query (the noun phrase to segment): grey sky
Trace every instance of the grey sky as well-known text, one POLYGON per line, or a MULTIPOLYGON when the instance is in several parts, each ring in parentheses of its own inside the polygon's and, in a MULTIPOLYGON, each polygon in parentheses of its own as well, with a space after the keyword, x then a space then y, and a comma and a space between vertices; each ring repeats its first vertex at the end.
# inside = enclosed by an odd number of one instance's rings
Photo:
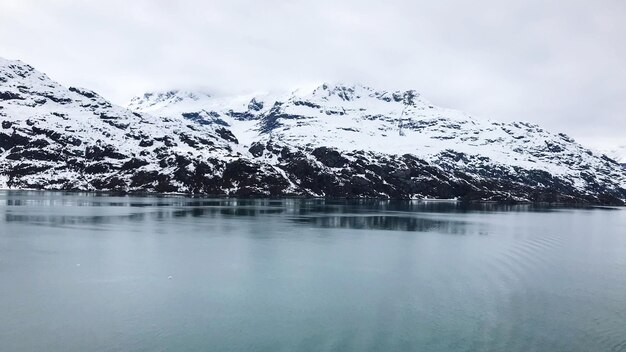
POLYGON ((0 56, 27 62, 64 84, 88 87, 119 104, 147 90, 202 87, 218 93, 234 93, 273 89, 288 89, 299 85, 325 81, 358 82, 385 89, 416 89, 437 105, 463 110, 475 115, 502 120, 522 120, 538 123, 554 131, 567 133, 583 143, 602 148, 626 144, 626 2, 622 0, 579 1, 519 0, 340 1, 218 0, 207 1, 139 0, 80 1, 76 0, 0 0, 0 56))

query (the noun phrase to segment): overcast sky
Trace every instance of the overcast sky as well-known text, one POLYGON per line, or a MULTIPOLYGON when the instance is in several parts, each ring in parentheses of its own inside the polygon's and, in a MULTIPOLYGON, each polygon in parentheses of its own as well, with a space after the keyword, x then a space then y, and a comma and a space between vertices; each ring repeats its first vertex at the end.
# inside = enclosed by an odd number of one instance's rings
POLYGON ((626 1, 622 0, 507 0, 352 1, 242 0, 175 1, 171 0, 0 0, 0 56, 25 61, 61 83, 92 88, 117 104, 124 104, 133 96, 150 90, 201 87, 220 94, 241 93, 259 90, 280 90, 318 82, 357 82, 383 89, 416 89, 435 104, 498 120, 521 120, 537 123, 557 132, 566 132, 582 143, 603 148, 626 144, 626 1))

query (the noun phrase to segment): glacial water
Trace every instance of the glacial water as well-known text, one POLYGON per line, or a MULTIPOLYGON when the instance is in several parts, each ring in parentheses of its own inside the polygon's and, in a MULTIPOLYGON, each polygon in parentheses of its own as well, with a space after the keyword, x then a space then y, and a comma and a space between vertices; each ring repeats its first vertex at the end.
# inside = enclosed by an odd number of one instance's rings
POLYGON ((206 199, 185 197, 122 197, 69 193, 0 191, 0 351, 485 351, 626 351, 626 210, 617 208, 564 208, 526 205, 464 204, 449 202, 206 199))

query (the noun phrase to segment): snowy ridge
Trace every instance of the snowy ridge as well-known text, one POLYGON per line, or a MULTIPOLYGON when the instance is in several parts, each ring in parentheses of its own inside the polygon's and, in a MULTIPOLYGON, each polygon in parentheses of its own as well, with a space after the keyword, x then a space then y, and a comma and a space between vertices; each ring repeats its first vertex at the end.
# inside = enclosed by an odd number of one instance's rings
POLYGON ((0 176, 0 187, 11 187, 17 175, 34 188, 41 183, 52 182, 51 186, 63 184, 62 188, 96 190, 103 181, 100 174, 110 170, 126 167, 148 172, 169 167, 158 162, 167 156, 180 155, 199 156, 207 152, 226 160, 232 156, 229 142, 216 133, 216 129, 200 125, 189 127, 183 119, 158 118, 150 115, 137 113, 111 104, 94 92, 84 89, 71 87, 67 89, 22 62, 1 59, 0 64, 0 112, 3 132, 0 136, 0 162, 5 175, 0 176), (58 168, 59 161, 72 163, 71 167, 58 168), (20 171, 22 167, 26 169, 23 176, 20 171), (34 161, 28 164, 22 162, 26 160, 34 161))
POLYGON ((547 201, 622 204, 626 196, 626 172, 615 160, 584 148, 566 135, 551 133, 529 123, 502 123, 476 118, 461 112, 437 107, 414 91, 383 91, 360 85, 330 84, 284 93, 260 93, 231 97, 181 90, 148 93, 132 99, 127 108, 113 105, 92 91, 79 88, 65 88, 23 62, 0 59, 0 187, 121 191, 126 192, 174 192, 225 195, 428 198, 444 198, 522 201, 547 201))
POLYGON ((447 157, 450 151, 464 154, 473 161, 468 166, 465 159, 448 166, 463 169, 492 164, 507 168, 512 172, 517 168, 540 170, 567 179, 581 189, 585 187, 584 177, 598 169, 606 170, 608 175, 598 174, 592 175, 608 181, 615 176, 624 186, 626 179, 616 165, 580 145, 568 136, 549 132, 536 125, 524 122, 504 123, 474 118, 462 112, 438 107, 427 101, 416 91, 395 92, 379 91, 360 85, 334 85, 324 84, 308 92, 297 92, 280 96, 247 96, 230 99, 204 100, 200 105, 173 104, 162 110, 155 109, 147 110, 141 106, 133 106, 137 111, 149 111, 154 114, 173 117, 189 111, 201 110, 210 111, 226 120, 237 135, 245 148, 259 141, 266 142, 271 138, 293 147, 331 147, 347 152, 358 150, 396 155, 411 154, 434 163, 448 163, 447 157), (254 110, 247 107, 247 101, 263 102, 262 109, 254 110), (246 115, 256 123, 243 122, 230 116, 246 115), (224 101, 237 103, 225 107, 224 101))
POLYGON ((132 109, 134 107, 141 107, 145 110, 153 110, 162 109, 174 104, 196 102, 200 102, 205 101, 212 97, 209 93, 178 90, 171 90, 164 92, 146 92, 143 96, 134 98, 129 102, 128 107, 132 109))

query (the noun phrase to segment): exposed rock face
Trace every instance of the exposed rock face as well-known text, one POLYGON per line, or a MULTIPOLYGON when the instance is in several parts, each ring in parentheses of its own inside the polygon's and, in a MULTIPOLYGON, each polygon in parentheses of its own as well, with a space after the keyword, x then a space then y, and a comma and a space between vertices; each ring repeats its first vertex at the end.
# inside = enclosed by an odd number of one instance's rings
POLYGON ((360 86, 323 85, 311 91, 298 91, 283 95, 264 95, 220 98, 201 93, 174 91, 146 94, 131 101, 130 110, 112 104, 90 90, 72 87, 67 89, 25 63, 0 59, 0 187, 135 192, 169 192, 237 196, 309 196, 332 197, 431 198, 510 201, 578 202, 598 204, 622 204, 626 198, 626 172, 619 163, 608 157, 594 154, 563 134, 553 134, 528 123, 501 123, 476 119, 459 112, 438 108, 424 100, 416 91, 386 92, 360 86))

